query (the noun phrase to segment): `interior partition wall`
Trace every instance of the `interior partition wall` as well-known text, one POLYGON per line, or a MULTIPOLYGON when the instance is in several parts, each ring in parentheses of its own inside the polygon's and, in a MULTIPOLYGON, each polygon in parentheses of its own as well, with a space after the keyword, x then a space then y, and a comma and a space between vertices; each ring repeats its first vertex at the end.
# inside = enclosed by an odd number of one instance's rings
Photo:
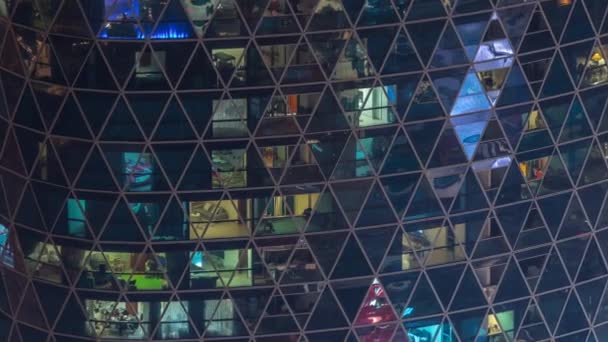
POLYGON ((599 342, 608 340, 608 209, 605 204, 608 188, 608 65, 608 3, 604 0, 0 0, 0 342, 70 342, 115 340, 354 342, 486 342, 519 341, 599 342))

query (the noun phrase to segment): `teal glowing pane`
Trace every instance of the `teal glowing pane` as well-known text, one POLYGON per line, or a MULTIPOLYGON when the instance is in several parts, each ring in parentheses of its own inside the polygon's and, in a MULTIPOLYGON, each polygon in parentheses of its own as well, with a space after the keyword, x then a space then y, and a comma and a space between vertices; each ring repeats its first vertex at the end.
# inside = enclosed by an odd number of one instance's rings
POLYGON ((125 152, 123 155, 123 173, 125 177, 125 182, 128 186, 130 191, 152 191, 152 185, 153 171, 152 156, 148 153, 141 153, 125 152))
POLYGON ((203 252, 199 251, 197 251, 193 253, 192 254, 191 264, 197 267, 202 269, 203 267, 203 252))
POLYGON ((8 238, 8 229, 5 225, 1 224, 0 225, 0 256, 6 245, 8 238))
POLYGON ((81 236, 85 235, 85 221, 84 210, 86 210, 86 201, 84 200, 68 199, 67 203, 68 219, 68 231, 69 235, 76 236, 81 236))
POLYGON ((449 326, 445 326, 437 324, 429 325, 420 325, 415 322, 405 323, 406 326, 408 337, 410 341, 425 341, 423 340, 431 341, 450 342, 453 340, 450 338, 445 338, 446 328, 450 328, 449 326))

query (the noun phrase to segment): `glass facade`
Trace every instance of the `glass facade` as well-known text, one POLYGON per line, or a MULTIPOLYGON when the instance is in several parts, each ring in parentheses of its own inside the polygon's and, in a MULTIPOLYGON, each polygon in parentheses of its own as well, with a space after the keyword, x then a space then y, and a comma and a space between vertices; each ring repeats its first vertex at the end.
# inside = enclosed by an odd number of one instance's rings
POLYGON ((604 0, 0 0, 0 342, 73 342, 103 340, 141 340, 301 342, 465 342, 608 342, 608 64, 608 2, 604 0))

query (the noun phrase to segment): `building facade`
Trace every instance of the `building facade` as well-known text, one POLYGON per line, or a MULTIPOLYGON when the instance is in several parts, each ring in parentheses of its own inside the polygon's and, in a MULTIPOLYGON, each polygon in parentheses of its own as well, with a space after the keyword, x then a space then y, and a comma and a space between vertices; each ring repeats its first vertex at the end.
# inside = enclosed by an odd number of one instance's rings
POLYGON ((608 341, 608 267, 608 210, 605 203, 608 189, 608 65, 607 1, 603 0, 1 0, 0 11, 0 342, 69 342, 103 340, 338 341, 465 342, 608 341))

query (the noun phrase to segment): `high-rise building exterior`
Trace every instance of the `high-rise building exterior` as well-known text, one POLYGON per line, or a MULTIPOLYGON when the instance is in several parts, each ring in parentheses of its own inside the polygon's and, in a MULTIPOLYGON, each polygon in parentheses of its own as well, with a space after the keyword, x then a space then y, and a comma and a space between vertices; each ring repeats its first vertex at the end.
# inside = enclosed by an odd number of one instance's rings
POLYGON ((0 342, 68 342, 110 340, 401 342, 608 341, 608 210, 606 202, 608 187, 608 25, 606 0, 0 0, 0 342))

